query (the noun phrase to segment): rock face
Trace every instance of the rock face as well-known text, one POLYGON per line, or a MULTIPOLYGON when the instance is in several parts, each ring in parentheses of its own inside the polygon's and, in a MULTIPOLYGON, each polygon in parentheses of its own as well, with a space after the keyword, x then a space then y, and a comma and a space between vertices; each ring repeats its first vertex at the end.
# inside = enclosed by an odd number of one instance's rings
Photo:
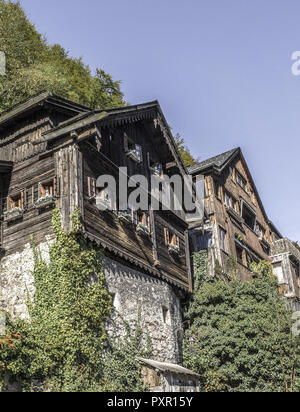
MULTIPOLYGON (((107 324, 108 333, 115 331, 121 336, 125 334, 124 322, 121 317, 134 328, 140 310, 141 313, 141 325, 144 331, 149 333, 152 342, 154 358, 160 361, 178 363, 181 357, 181 345, 183 333, 180 301, 171 285, 161 280, 156 279, 105 257, 103 264, 104 271, 107 281, 108 288, 114 299, 114 309, 111 319, 107 324)), ((29 319, 26 302, 28 297, 32 298, 35 292, 34 281, 32 273, 34 262, 33 253, 29 243, 23 251, 3 258, 0 262, 0 309, 8 312, 11 317, 16 318, 29 319)), ((49 261, 49 246, 52 240, 49 238, 38 246, 45 260, 49 261)))

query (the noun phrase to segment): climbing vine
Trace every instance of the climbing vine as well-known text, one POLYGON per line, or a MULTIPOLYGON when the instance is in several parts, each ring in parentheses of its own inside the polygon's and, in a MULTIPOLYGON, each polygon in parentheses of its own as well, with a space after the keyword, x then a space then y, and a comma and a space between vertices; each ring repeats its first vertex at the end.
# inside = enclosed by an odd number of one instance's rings
POLYGON ((140 333, 130 340, 130 331, 124 343, 120 340, 118 345, 110 345, 107 350, 108 339, 105 327, 111 312, 111 297, 108 292, 102 267, 103 254, 100 248, 84 239, 81 233, 80 212, 74 213, 72 217, 72 231, 66 234, 62 229, 59 212, 55 209, 52 220, 55 238, 49 250, 49 262, 43 260, 39 251, 33 244, 34 258, 34 278, 36 291, 32 302, 28 299, 29 322, 18 320, 14 322, 8 321, 6 341, 0 342, 0 378, 2 389, 9 375, 13 382, 20 382, 24 391, 47 391, 68 392, 101 391, 120 386, 118 376, 124 374, 123 367, 130 363, 132 370, 132 380, 128 385, 127 390, 139 389, 137 374, 139 370, 134 356, 141 352, 140 333), (114 381, 106 383, 108 357, 101 355, 108 352, 112 358, 109 363, 114 373, 114 381), (120 362, 117 354, 130 342, 131 351, 125 361, 120 362))
MULTIPOLYGON (((186 331, 184 345, 184 364, 200 374, 202 386, 206 391, 229 392, 294 392, 299 390, 299 343, 291 334, 291 315, 286 308, 285 301, 278 291, 278 283, 272 272, 272 266, 267 262, 261 262, 251 267, 256 275, 253 280, 246 282, 235 280, 225 282, 215 277, 208 282, 204 280, 196 292, 186 315, 191 327, 186 331)), ((205 278, 204 267, 201 263, 199 268, 195 268, 197 276, 205 278)), ((202 254, 194 260, 202 263, 202 254)))
POLYGON ((108 392, 143 392, 147 390, 147 387, 144 383, 142 377, 142 365, 137 361, 137 357, 150 358, 152 353, 152 343, 149 335, 145 334, 141 326, 141 313, 139 309, 136 323, 133 327, 123 319, 119 319, 123 324, 125 334, 122 338, 115 332, 108 341, 108 345, 103 356, 103 389, 108 392))

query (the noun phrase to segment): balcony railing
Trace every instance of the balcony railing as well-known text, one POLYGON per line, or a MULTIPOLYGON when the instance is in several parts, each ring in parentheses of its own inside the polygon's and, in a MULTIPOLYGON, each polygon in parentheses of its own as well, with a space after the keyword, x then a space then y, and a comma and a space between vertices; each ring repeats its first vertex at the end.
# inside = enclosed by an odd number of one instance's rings
POLYGON ((285 238, 284 239, 280 239, 270 244, 270 250, 271 256, 274 256, 285 253, 288 253, 293 256, 300 262, 300 252, 293 244, 289 239, 285 238))

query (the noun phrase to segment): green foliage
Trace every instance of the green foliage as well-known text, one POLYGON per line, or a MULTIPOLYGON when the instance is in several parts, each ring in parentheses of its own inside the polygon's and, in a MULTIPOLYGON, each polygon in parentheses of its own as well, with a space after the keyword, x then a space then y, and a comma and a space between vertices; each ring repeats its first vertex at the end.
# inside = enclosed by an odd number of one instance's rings
POLYGON ((144 333, 140 325, 140 312, 133 331, 127 322, 123 321, 126 332, 125 337, 120 337, 115 334, 109 341, 109 345, 104 355, 103 370, 103 376, 104 384, 103 389, 107 392, 143 392, 147 389, 143 382, 142 375, 142 367, 140 363, 136 361, 136 357, 150 358, 152 351, 151 343, 149 335, 145 338, 144 333))
POLYGON ((300 246, 298 242, 299 241, 295 241, 294 243, 293 241, 293 245, 300 251, 300 246))
POLYGON ((208 274, 208 251, 206 250, 202 250, 194 254, 193 258, 194 268, 194 291, 197 292, 203 284, 203 283, 207 282, 212 281, 211 277, 208 274))
POLYGON ((249 282, 234 281, 225 283, 217 279, 212 282, 204 282, 196 292, 187 314, 191 327, 186 333, 184 345, 184 365, 199 373, 202 380, 202 384, 206 391, 243 392, 281 392, 296 391, 299 377, 299 369, 297 365, 299 361, 299 347, 291 333, 291 315, 286 309, 285 300, 278 294, 278 282, 272 274, 271 265, 267 262, 262 262, 254 267, 258 277, 249 282))
POLYGON ((124 103, 119 81, 114 81, 110 75, 99 69, 96 70, 96 74, 92 75, 89 67, 84 64, 81 58, 77 59, 69 57, 67 52, 59 45, 48 45, 46 40, 41 36, 27 18, 19 3, 8 1, 0 0, 0 51, 5 52, 7 61, 6 75, 1 77, 0 90, 0 113, 8 109, 12 106, 43 90, 48 90, 63 97, 93 108, 110 108, 123 106, 124 103))
POLYGON ((36 290, 33 302, 27 301, 31 322, 17 320, 13 323, 8 319, 7 336, 0 340, 0 392, 3 388, 5 374, 9 374, 14 382, 20 382, 25 391, 89 392, 94 391, 145 391, 141 375, 141 368, 135 357, 150 355, 150 342, 146 339, 146 345, 143 331, 140 326, 140 317, 138 316, 134 334, 124 320, 127 334, 122 338, 113 337, 109 341, 105 329, 106 323, 111 313, 111 298, 107 290, 102 265, 102 250, 81 236, 81 227, 79 211, 72 215, 72 233, 66 233, 62 230, 59 211, 55 210, 53 216, 53 227, 56 239, 50 247, 50 260, 47 264, 41 257, 38 249, 33 246, 35 262, 34 277, 36 290))
POLYGON ((196 164, 198 162, 197 161, 193 156, 190 151, 190 150, 186 145, 184 140, 178 133, 174 138, 178 148, 180 154, 186 166, 192 166, 196 164))
POLYGON ((237 280, 238 276, 238 267, 236 259, 231 255, 230 255, 227 260, 226 265, 226 272, 228 276, 231 280, 237 280))
POLYGON ((102 251, 84 240, 80 234, 80 221, 78 213, 73 216, 73 229, 70 233, 66 233, 62 230, 59 212, 55 211, 53 215, 53 226, 56 237, 56 241, 50 246, 50 261, 48 265, 41 257, 38 250, 34 248, 35 261, 34 276, 36 290, 33 304, 28 303, 31 323, 19 322, 14 325, 14 333, 19 333, 22 337, 13 350, 12 358, 4 358, 6 370, 23 383, 28 390, 33 390, 34 382, 43 383, 41 390, 64 391, 90 391, 99 390, 101 375, 101 356, 106 338, 105 323, 111 312, 111 298, 106 288, 104 275, 102 269, 102 251))

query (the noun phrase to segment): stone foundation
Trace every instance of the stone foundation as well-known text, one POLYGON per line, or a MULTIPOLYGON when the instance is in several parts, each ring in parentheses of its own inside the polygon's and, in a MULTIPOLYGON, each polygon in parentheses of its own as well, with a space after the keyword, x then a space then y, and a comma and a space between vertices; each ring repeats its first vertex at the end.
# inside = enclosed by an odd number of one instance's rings
MULTIPOLYGON (((108 321, 108 332, 112 333, 115 329, 120 336, 125 334, 124 324, 120 319, 119 313, 133 327, 137 319, 139 310, 141 311, 141 324, 144 330, 150 334, 153 347, 153 356, 155 360, 179 363, 181 356, 181 345, 183 334, 180 302, 174 291, 173 287, 163 281, 156 279, 109 259, 104 259, 103 266, 109 291, 114 297, 114 305, 115 309, 112 314, 112 321, 108 321)), ((29 243, 22 252, 2 258, 0 262, 0 310, 6 311, 13 318, 29 319, 26 301, 28 297, 32 299, 35 291, 33 273, 34 258, 32 249, 29 243)), ((49 246, 51 242, 51 237, 38 246, 44 259, 49 262, 49 246)))
MULTIPOLYGON (((22 252, 13 254, 2 258, 0 261, 0 310, 4 310, 13 318, 18 317, 22 319, 29 319, 26 301, 29 296, 31 300, 35 292, 33 275, 34 261, 33 251, 31 245, 27 244, 22 252)), ((38 246, 41 252, 43 258, 47 261, 49 260, 49 246, 51 242, 51 237, 47 237, 45 242, 38 246)))
MULTIPOLYGON (((144 331, 150 333, 153 349, 153 359, 164 362, 179 363, 181 360, 181 346, 183 335, 181 310, 180 299, 175 295, 173 287, 164 282, 122 265, 110 259, 105 259, 103 263, 104 272, 107 280, 108 288, 114 299, 114 311, 112 317, 113 322, 116 324, 121 336, 124 332, 123 323, 118 315, 118 312, 133 328, 138 317, 139 309, 141 312, 141 325, 144 331)), ((112 322, 109 322, 108 328, 109 332, 113 330, 112 322)))

